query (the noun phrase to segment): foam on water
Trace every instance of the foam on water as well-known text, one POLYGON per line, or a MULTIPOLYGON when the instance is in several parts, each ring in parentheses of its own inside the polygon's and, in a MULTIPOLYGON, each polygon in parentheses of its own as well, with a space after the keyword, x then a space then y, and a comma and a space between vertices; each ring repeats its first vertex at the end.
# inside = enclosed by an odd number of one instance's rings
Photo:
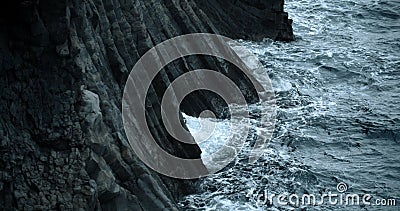
MULTIPOLYGON (((395 198, 400 204, 400 143, 400 2, 393 0, 367 0, 363 1, 345 0, 285 0, 285 8, 293 20, 293 25, 297 41, 286 43, 264 40, 263 42, 239 41, 261 60, 267 72, 258 74, 269 74, 275 90, 278 105, 277 122, 274 135, 263 157, 253 164, 246 162, 252 139, 264 128, 254 126, 244 148, 231 165, 219 172, 202 179, 200 183, 201 189, 197 194, 189 195, 179 203, 184 209, 219 210, 290 210, 298 207, 284 207, 273 204, 256 206, 257 193, 267 190, 273 193, 317 193, 330 191, 335 192, 338 182, 344 182, 349 186, 348 193, 370 193, 374 198, 395 198)), ((230 132, 226 121, 217 123, 216 132, 208 141, 199 145, 205 154, 211 153, 223 143, 224 136, 230 132)), ((304 208, 315 210, 376 210, 383 207, 359 207, 317 206, 304 208)), ((189 128, 196 129, 195 123, 198 119, 186 116, 189 128)), ((398 206, 382 208, 397 210, 398 206)), ((257 125, 257 119, 253 119, 253 125, 257 125)))
POLYGON ((187 126, 202 151, 201 157, 204 161, 204 158, 214 153, 219 149, 226 143, 227 139, 230 135, 231 131, 230 120, 217 120, 210 118, 198 118, 187 115, 183 113, 184 118, 187 126), (212 132, 206 135, 199 133, 202 130, 208 130, 212 132))

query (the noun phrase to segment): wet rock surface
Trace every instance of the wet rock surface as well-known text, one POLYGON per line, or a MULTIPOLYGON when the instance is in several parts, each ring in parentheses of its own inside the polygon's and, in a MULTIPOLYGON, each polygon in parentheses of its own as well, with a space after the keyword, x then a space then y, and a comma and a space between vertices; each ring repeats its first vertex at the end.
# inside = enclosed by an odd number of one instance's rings
MULTIPOLYGON (((19 0, 3 2, 0 20, 0 177, 0 209, 43 210, 54 209, 69 210, 73 209, 96 210, 142 210, 177 209, 176 200, 185 194, 195 191, 195 182, 167 178, 149 169, 133 153, 124 133, 121 116, 121 100, 124 83, 133 65, 148 49, 169 38, 182 34, 197 32, 218 33, 236 38, 260 39, 266 37, 282 40, 293 40, 290 23, 282 7, 283 2, 279 0, 263 3, 256 1, 178 1, 172 0, 154 1, 92 0, 84 1, 19 0)), ((205 65, 220 70, 228 68, 212 58, 186 58, 168 66, 154 83, 149 92, 151 106, 148 110, 148 117, 152 123, 152 132, 158 134, 157 139, 163 147, 183 158, 200 158, 200 150, 197 146, 173 142, 159 119, 160 92, 177 76, 186 71, 205 65)), ((218 106, 203 101, 205 93, 197 93, 190 98, 191 102, 182 106, 191 114, 205 108, 218 106)))

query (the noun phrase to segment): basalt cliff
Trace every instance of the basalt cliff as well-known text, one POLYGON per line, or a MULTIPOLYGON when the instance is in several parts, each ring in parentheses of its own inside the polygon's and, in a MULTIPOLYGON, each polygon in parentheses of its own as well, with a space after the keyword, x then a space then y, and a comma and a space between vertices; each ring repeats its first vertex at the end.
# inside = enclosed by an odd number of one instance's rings
MULTIPOLYGON (((236 39, 260 40, 266 38, 284 41, 293 40, 291 21, 283 10, 283 0, 4 0, 1 7, 0 21, 0 210, 150 210, 176 210, 178 198, 197 190, 196 181, 173 179, 159 174, 150 169, 138 159, 130 147, 124 132, 121 114, 121 102, 124 85, 131 69, 143 54, 157 44, 175 36, 198 32, 205 32, 219 34, 236 39)), ((147 113, 151 129, 160 145, 169 151, 185 158, 199 158, 201 151, 197 146, 172 141, 161 122, 158 109, 162 92, 174 77, 188 71, 204 66, 220 71, 230 67, 211 57, 193 57, 181 59, 166 67, 166 71, 154 81, 148 94, 149 102, 147 113)), ((212 95, 202 92, 192 94, 181 107, 186 113, 195 115, 205 108, 217 110, 219 105, 209 102, 212 95)), ((241 75, 233 75, 238 81, 241 75)))

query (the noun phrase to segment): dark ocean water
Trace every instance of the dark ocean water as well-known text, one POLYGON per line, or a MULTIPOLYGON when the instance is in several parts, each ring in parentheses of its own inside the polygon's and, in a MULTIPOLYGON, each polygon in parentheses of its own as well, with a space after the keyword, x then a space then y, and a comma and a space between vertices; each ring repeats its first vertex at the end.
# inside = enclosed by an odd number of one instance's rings
MULTIPOLYGON (((285 8, 293 22, 296 41, 288 43, 276 42, 268 40, 262 42, 238 41, 248 48, 262 61, 268 72, 276 93, 278 108, 277 123, 274 135, 264 156, 254 164, 249 164, 245 161, 246 149, 230 167, 217 174, 204 178, 201 182, 202 192, 185 198, 181 203, 183 209, 225 210, 288 210, 300 208, 311 210, 400 210, 400 0, 368 0, 355 2, 350 0, 304 0, 300 1, 286 0, 285 8), (396 199, 396 206, 343 206, 337 205, 299 206, 257 203, 257 197, 265 192, 277 194, 317 194, 332 192, 338 193, 337 186, 341 181, 349 187, 345 193, 360 194, 371 194, 373 204, 376 199, 396 199)), ((225 131, 223 125, 219 130, 222 135, 225 131)), ((221 138, 217 135, 216 141, 221 138)), ((207 146, 202 149, 207 151, 207 146)))

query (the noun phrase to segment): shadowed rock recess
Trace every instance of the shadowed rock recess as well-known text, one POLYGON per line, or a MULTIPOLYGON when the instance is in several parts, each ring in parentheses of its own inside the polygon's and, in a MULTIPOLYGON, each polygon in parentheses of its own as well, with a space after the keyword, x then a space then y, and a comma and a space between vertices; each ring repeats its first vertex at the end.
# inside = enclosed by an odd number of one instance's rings
MULTIPOLYGON (((2 3, 0 17, 0 114, 0 209, 35 209, 142 210, 177 209, 176 202, 181 197, 196 190, 196 181, 172 179, 159 174, 150 169, 139 160, 130 148, 123 129, 121 113, 121 101, 124 84, 129 72, 141 55, 158 43, 179 35, 197 32, 218 33, 232 38, 259 39, 266 37, 278 40, 293 40, 291 21, 283 10, 283 0, 88 0, 7 0, 2 3)), ((173 140, 166 132, 159 115, 160 98, 170 82, 184 72, 203 67, 225 72, 230 65, 214 58, 196 56, 184 58, 170 64, 158 76, 149 90, 147 116, 151 130, 162 147, 175 155, 186 158, 199 158, 201 152, 197 145, 186 145, 173 140)), ((180 106, 185 112, 195 115, 206 108, 218 110, 221 104, 209 102, 213 97, 205 92, 195 92, 180 106)), ((245 87, 249 85, 238 72, 229 74, 245 87)))

